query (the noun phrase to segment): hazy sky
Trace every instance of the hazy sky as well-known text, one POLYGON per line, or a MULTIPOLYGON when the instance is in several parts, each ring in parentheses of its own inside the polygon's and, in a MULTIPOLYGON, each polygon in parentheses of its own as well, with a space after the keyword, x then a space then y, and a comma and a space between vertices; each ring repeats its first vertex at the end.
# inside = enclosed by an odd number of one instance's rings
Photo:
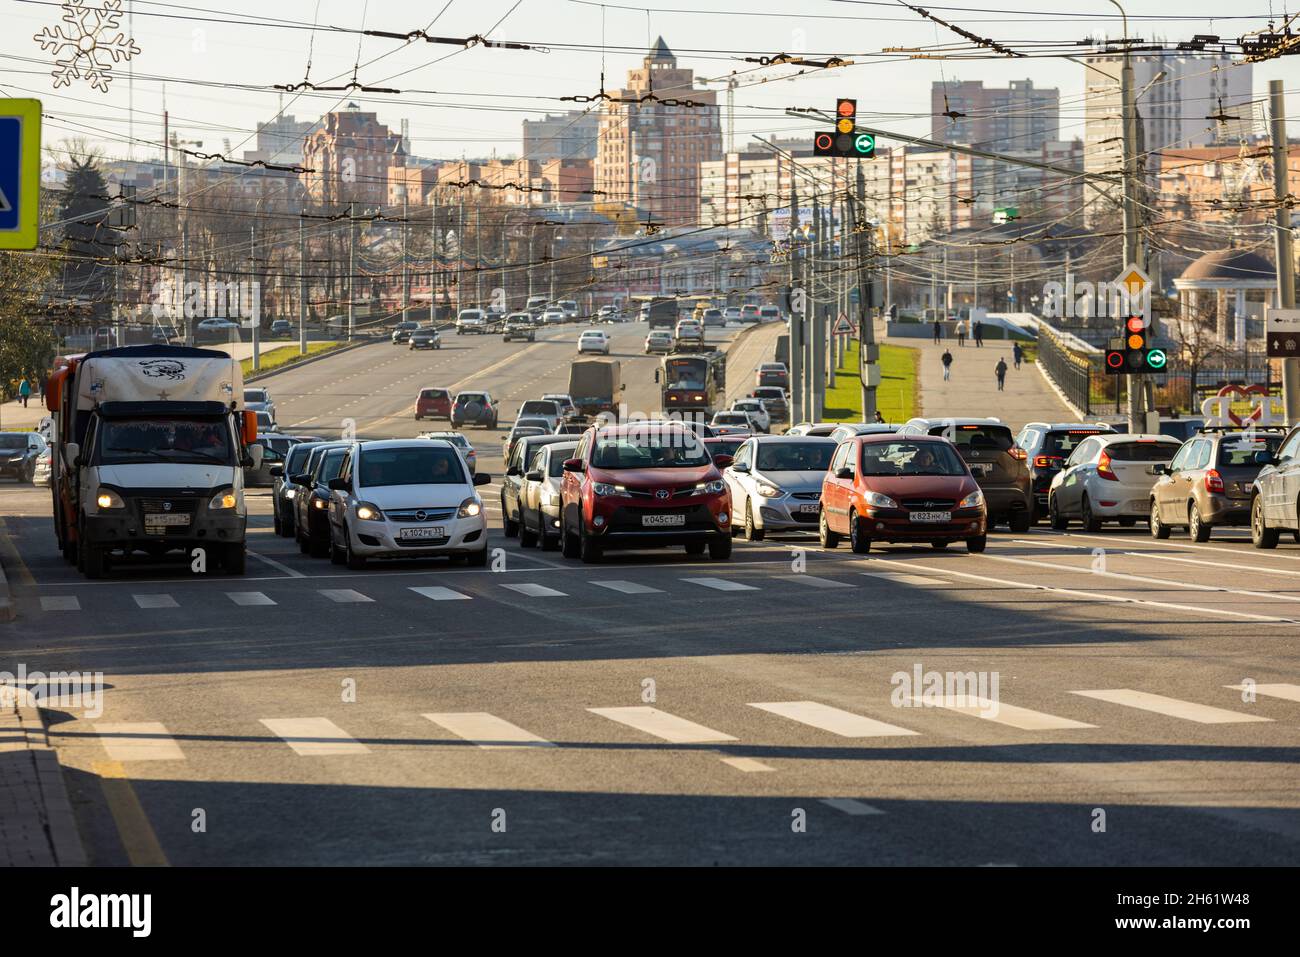
MULTIPOLYGON (((1062 137, 1082 135, 1083 66, 1059 59, 937 60, 881 60, 881 49, 958 42, 955 34, 898 4, 801 0, 797 2, 695 0, 703 12, 689 12, 685 0, 650 0, 653 6, 583 3, 576 0, 324 0, 135 2, 131 32, 142 51, 134 62, 134 136, 160 142, 164 86, 174 130, 216 152, 229 137, 234 154, 251 147, 254 124, 275 116, 281 97, 274 91, 230 89, 227 82, 264 86, 302 82, 310 53, 312 82, 346 84, 356 67, 361 83, 398 88, 401 95, 283 94, 285 111, 307 119, 354 99, 396 129, 402 117, 410 119, 413 153, 438 157, 518 152, 520 119, 575 107, 558 97, 596 94, 603 63, 607 88, 616 89, 655 36, 662 34, 683 65, 712 78, 739 71, 745 86, 737 91, 737 135, 809 132, 812 126, 781 114, 786 106, 832 107, 835 96, 857 96, 861 115, 880 114, 875 125, 915 133, 928 131, 929 87, 935 80, 982 79, 991 86, 1022 78, 1062 89, 1062 137), (459 47, 308 29, 312 25, 428 33, 452 38, 474 35, 539 45, 580 44, 583 49, 519 50, 459 47), (855 66, 787 80, 791 67, 761 67, 743 58, 784 52, 856 60, 855 66), (262 14, 297 29, 254 26, 262 14)), ((32 36, 60 22, 61 6, 48 0, 2 0, 5 29, 0 36, 0 83, 6 96, 39 96, 45 103, 47 145, 76 134, 102 141, 109 155, 126 155, 130 113, 126 63, 113 64, 116 77, 106 95, 75 79, 70 87, 52 88, 52 58, 32 36)), ((1122 34, 1118 14, 1106 0, 1020 0, 950 0, 950 5, 925 7, 967 30, 999 40, 1080 40, 1097 33, 1122 34)), ((1176 40, 1204 32, 1234 38, 1267 25, 1270 0, 1247 0, 1231 20, 1211 16, 1233 8, 1206 0, 1179 3, 1184 20, 1139 19, 1168 13, 1169 1, 1127 3, 1130 36, 1176 40)), ((1269 78, 1287 82, 1289 115, 1300 114, 1300 59, 1288 58, 1254 66, 1255 94, 1263 97, 1269 78)), ((137 144, 137 157, 158 151, 137 144)))

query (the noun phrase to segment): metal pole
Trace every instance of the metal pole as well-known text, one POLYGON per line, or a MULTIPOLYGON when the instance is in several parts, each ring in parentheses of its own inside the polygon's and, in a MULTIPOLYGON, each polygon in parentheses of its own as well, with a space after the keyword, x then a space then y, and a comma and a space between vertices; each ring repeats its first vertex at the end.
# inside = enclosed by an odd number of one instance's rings
MULTIPOLYGON (((789 371, 791 415, 794 424, 807 420, 803 397, 803 355, 804 321, 806 313, 806 292, 797 285, 799 270, 796 236, 798 223, 798 202, 793 161, 790 163, 790 207, 787 244, 791 313, 789 347, 789 371)), ((778 190, 779 186, 779 168, 778 164, 778 190)))
MULTIPOLYGON (((1274 173, 1275 199, 1277 203, 1275 228, 1276 262, 1279 308, 1295 309, 1294 259, 1290 221, 1290 211, 1286 204, 1289 191, 1288 151, 1283 81, 1271 80, 1269 84, 1271 120, 1272 158, 1274 173)), ((1300 359, 1286 358, 1282 360, 1282 383, 1285 412, 1289 424, 1300 422, 1300 359)))
POLYGON ((437 305, 436 297, 437 281, 441 272, 439 268, 437 221, 436 216, 436 189, 430 191, 431 202, 430 209, 430 295, 429 321, 431 326, 436 323, 437 305))
POLYGON ((482 308, 483 303, 482 290, 482 239, 481 216, 481 203, 477 202, 474 207, 476 240, 475 251, 475 308, 482 308))
POLYGON ((462 295, 463 279, 464 243, 465 221, 464 190, 461 189, 459 199, 457 238, 456 288, 456 309, 458 314, 463 307, 463 299, 462 295))
MULTIPOLYGON (((1134 76, 1131 58, 1126 41, 1121 74, 1121 97, 1123 168, 1123 222, 1124 238, 1123 245, 1124 265, 1144 266, 1138 222, 1137 193, 1137 120, 1134 93, 1134 76)), ((1138 433, 1145 431, 1145 393, 1139 377, 1129 374, 1125 377, 1128 399, 1129 432, 1138 433)), ((1128 35, 1126 14, 1117 0, 1109 0, 1121 11, 1125 41, 1128 35)))
POLYGON ((354 203, 349 203, 349 266, 348 285, 347 328, 347 341, 352 341, 354 337, 355 317, 354 313, 355 297, 355 290, 356 250, 357 240, 354 210, 354 203))
MULTIPOLYGON (((865 203, 865 180, 860 158, 857 163, 856 190, 856 220, 860 220, 856 246, 858 287, 859 291, 859 347, 861 351, 860 360, 862 421, 873 422, 878 406, 877 385, 868 384, 871 372, 877 366, 878 348, 875 341, 873 316, 871 311, 873 299, 873 280, 869 271, 869 244, 871 235, 868 231, 865 203)), ((888 274, 888 256, 886 262, 886 278, 888 274)), ((886 282, 888 295, 888 277, 886 282)))
MULTIPOLYGON (((258 299, 259 307, 256 314, 252 316, 252 335, 253 341, 252 368, 255 373, 260 369, 260 309, 261 291, 259 291, 258 299)), ((256 257, 257 247, 256 220, 250 226, 250 261, 254 267, 250 271, 257 277, 257 262, 256 257)))
POLYGON ((299 346, 301 355, 305 355, 307 351, 306 333, 308 284, 307 279, 306 268, 307 263, 304 221, 300 214, 299 227, 299 267, 300 271, 299 290, 299 346))
POLYGON ((402 237, 402 311, 401 320, 405 322, 408 318, 410 285, 408 251, 408 245, 409 207, 407 199, 404 195, 403 208, 402 237))

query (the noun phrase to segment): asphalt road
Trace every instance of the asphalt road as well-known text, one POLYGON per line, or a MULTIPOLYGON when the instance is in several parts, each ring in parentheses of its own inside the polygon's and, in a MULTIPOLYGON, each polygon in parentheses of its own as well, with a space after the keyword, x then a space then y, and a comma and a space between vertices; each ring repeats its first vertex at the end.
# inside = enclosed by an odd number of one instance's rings
MULTIPOLYGON (((1152 540, 1144 529, 992 535, 986 555, 898 546, 859 557, 800 536, 738 545, 730 562, 689 558, 681 550, 617 554, 592 567, 491 535, 497 554, 486 571, 427 562, 351 571, 300 555, 291 541, 273 536, 266 495, 256 493, 248 575, 199 579, 179 568, 139 567, 90 583, 62 562, 53 544, 46 490, 0 485, 0 515, 20 619, 1 628, 2 660, 41 670, 103 671, 103 715, 55 702, 51 738, 66 769, 91 861, 103 864, 788 864, 1291 864, 1300 857, 1300 661, 1300 544, 1257 553, 1242 530, 1220 530, 1209 544, 1152 540), (923 691, 928 673, 974 674, 976 702, 933 702, 923 691)), ((529 345, 447 339, 442 356, 375 345, 271 380, 281 419, 307 431, 353 416, 361 434, 415 434, 407 411, 419 385, 486 386, 510 404, 561 386, 576 331, 529 345)), ((653 394, 652 360, 629 360, 629 405, 653 394)), ((736 387, 742 356, 768 357, 747 340, 728 371, 736 387)), ((645 329, 617 329, 622 349, 645 329)))

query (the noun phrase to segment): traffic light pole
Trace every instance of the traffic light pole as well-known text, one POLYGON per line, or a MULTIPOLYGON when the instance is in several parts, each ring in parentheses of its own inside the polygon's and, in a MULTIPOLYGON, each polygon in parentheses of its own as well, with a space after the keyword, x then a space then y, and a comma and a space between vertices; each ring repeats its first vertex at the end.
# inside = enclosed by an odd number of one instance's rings
POLYGON ((878 393, 876 384, 870 384, 870 371, 876 367, 878 355, 874 334, 874 324, 871 310, 874 297, 869 261, 870 244, 865 203, 865 180, 860 159, 856 173, 856 214, 852 218, 856 240, 856 263, 859 298, 859 338, 860 360, 862 422, 873 422, 878 408, 878 393))
MULTIPOLYGON (((1126 44, 1121 75, 1122 146, 1123 152, 1123 250, 1125 264, 1145 268, 1145 258, 1141 234, 1138 227, 1137 134, 1137 118, 1134 93, 1134 75, 1131 58, 1126 44)), ((1146 391, 1142 376, 1126 375, 1129 429, 1132 434, 1146 431, 1146 391)), ((1126 15, 1119 3, 1110 0, 1121 11, 1125 39, 1128 33, 1126 15)), ((1146 317, 1149 325, 1155 321, 1148 308, 1146 317)), ((1148 338, 1152 331, 1149 327, 1144 338, 1148 338)))
MULTIPOLYGON (((1289 185, 1288 152, 1283 84, 1279 79, 1269 82, 1271 122, 1272 156, 1276 207, 1275 231, 1278 302, 1280 308, 1295 309, 1294 264, 1289 210, 1287 204, 1289 185)), ((1300 359, 1285 357, 1282 361, 1282 377, 1283 399, 1287 423, 1292 426, 1300 421, 1300 359)))
POLYGON ((806 419, 802 398, 803 370, 802 360, 804 316, 806 312, 806 300, 803 290, 796 284, 799 277, 796 240, 798 221, 798 201, 793 160, 790 169, 791 180, 790 189, 790 210, 788 223, 787 258, 789 270, 789 283, 791 302, 791 315, 789 339, 789 394, 791 405, 791 421, 796 424, 806 419))

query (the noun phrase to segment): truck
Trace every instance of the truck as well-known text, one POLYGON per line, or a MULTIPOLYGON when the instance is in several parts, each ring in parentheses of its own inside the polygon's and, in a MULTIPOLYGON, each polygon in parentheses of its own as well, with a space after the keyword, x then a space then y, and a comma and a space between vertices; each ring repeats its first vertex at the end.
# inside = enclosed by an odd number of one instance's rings
POLYGON ((104 350, 71 357, 49 379, 45 401, 53 419, 51 490, 55 532, 63 557, 90 579, 103 578, 116 554, 125 557, 142 552, 154 559, 182 550, 195 571, 245 573, 247 513, 244 494, 244 468, 260 468, 263 449, 256 443, 256 414, 243 408, 244 392, 240 363, 222 351, 181 346, 149 345, 104 350))
POLYGON ((620 381, 620 365, 618 361, 605 359, 581 359, 572 361, 567 392, 571 397, 578 414, 585 416, 593 416, 605 412, 617 413, 622 391, 626 388, 620 381))
POLYGON ((789 366, 789 340, 790 338, 788 334, 782 334, 777 337, 774 353, 774 361, 789 366))
POLYGON ((678 320, 678 306, 675 298, 658 298, 653 300, 648 305, 647 320, 649 329, 662 328, 675 328, 678 320))

